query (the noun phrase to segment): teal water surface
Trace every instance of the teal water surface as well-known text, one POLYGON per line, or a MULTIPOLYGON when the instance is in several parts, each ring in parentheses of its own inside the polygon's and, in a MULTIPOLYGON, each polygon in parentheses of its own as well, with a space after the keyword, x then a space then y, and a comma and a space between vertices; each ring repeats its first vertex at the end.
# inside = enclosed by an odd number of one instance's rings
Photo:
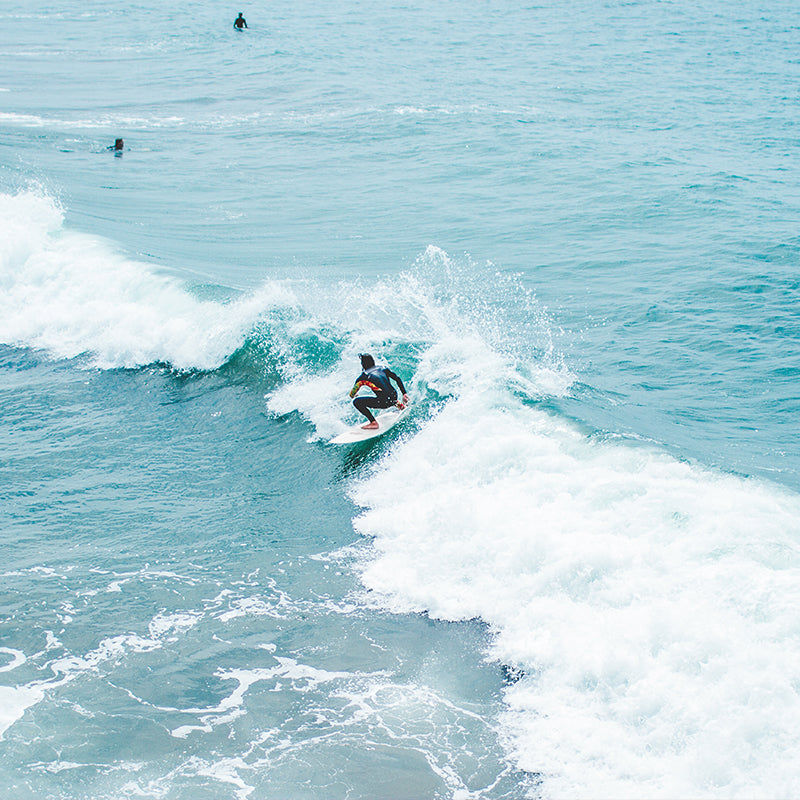
POLYGON ((800 11, 791 3, 708 2, 504 3, 271 3, 242 8, 249 30, 233 31, 235 13, 206 2, 105 4, 62 0, 42 8, 9 1, 0 11, 0 417, 4 575, 0 683, 0 771, 16 797, 93 798, 791 796, 798 790, 797 600, 800 464, 797 447, 800 268, 798 161, 800 11), (328 447, 327 440, 357 420, 347 398, 364 350, 393 365, 412 389, 413 411, 391 436, 353 450, 328 447))

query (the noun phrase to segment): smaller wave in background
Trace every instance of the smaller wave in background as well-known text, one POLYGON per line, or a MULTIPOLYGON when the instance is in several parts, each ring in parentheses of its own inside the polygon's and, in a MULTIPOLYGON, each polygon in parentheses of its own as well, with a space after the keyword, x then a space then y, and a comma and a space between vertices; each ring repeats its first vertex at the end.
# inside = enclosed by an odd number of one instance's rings
POLYGON ((276 283, 229 303, 199 299, 175 279, 160 275, 145 264, 119 255, 110 243, 97 238, 68 231, 63 226, 63 211, 53 198, 32 191, 0 197, 0 341, 10 345, 43 350, 56 359, 81 359, 85 365, 100 368, 132 368, 163 362, 178 370, 212 370, 220 367, 242 344, 260 316, 274 304, 292 304, 291 293, 276 283))

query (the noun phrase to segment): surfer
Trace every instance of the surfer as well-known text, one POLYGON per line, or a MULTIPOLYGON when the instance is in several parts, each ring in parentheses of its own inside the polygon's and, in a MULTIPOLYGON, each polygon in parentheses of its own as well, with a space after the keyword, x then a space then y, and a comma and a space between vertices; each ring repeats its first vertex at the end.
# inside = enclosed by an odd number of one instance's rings
POLYGON ((402 381, 399 377, 387 367, 376 366, 373 357, 369 354, 360 354, 362 372, 348 395, 354 399, 353 404, 358 411, 368 418, 368 423, 360 427, 369 430, 379 429, 379 425, 370 409, 385 409, 395 405, 402 410, 408 402, 408 396, 402 381), (374 391, 375 395, 355 397, 362 385, 374 391), (402 395, 402 402, 398 402, 397 393, 392 385, 391 380, 396 383, 402 395))
POLYGON ((240 30, 248 27, 247 23, 243 16, 243 12, 240 12, 239 15, 233 24, 235 29, 240 30))
POLYGON ((116 152, 121 152, 124 148, 124 140, 121 138, 116 138, 114 145, 108 147, 107 150, 112 150, 116 152))

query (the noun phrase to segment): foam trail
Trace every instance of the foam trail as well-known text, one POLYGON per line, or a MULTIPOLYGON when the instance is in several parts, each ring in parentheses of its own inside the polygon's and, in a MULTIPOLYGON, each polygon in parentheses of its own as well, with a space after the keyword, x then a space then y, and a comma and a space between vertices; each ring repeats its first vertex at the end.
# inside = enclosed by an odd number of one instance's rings
POLYGON ((354 485, 351 495, 365 509, 355 522, 357 531, 374 538, 374 557, 364 566, 363 581, 397 611, 425 610, 444 620, 483 618, 495 632, 492 657, 519 668, 524 677, 507 690, 509 749, 520 768, 545 775, 547 795, 561 797, 794 796, 800 788, 800 766, 788 754, 800 736, 800 628, 796 612, 800 598, 800 498, 773 487, 700 469, 636 444, 590 440, 556 417, 522 405, 509 394, 468 385, 416 436, 400 443, 376 472, 354 485))
POLYGON ((156 274, 145 264, 122 257, 102 240, 63 229, 63 212, 51 198, 30 191, 14 195, 0 195, 0 341, 10 345, 44 350, 56 358, 88 357, 88 363, 99 368, 134 367, 160 362, 178 369, 216 369, 240 347, 260 316, 274 304, 293 304, 293 296, 276 283, 231 303, 198 300, 175 279, 156 274))
POLYGON ((37 687, 16 687, 0 686, 0 740, 8 728, 21 718, 26 710, 40 702, 44 695, 44 691, 37 687))

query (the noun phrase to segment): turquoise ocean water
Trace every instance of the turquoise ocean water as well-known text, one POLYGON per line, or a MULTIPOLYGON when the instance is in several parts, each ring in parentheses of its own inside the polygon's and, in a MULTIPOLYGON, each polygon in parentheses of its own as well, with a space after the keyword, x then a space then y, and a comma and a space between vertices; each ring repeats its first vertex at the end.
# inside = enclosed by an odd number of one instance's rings
POLYGON ((240 6, 209 3, 2 0, 0 21, 0 788, 13 800, 248 799, 786 798, 800 794, 800 467, 800 7, 787 0, 540 2, 258 2, 240 6), (357 419, 347 397, 363 350, 392 365, 409 385, 413 412, 397 430, 371 444, 341 449, 326 442, 357 419), (251 27, 232 30, 239 10, 251 27))

